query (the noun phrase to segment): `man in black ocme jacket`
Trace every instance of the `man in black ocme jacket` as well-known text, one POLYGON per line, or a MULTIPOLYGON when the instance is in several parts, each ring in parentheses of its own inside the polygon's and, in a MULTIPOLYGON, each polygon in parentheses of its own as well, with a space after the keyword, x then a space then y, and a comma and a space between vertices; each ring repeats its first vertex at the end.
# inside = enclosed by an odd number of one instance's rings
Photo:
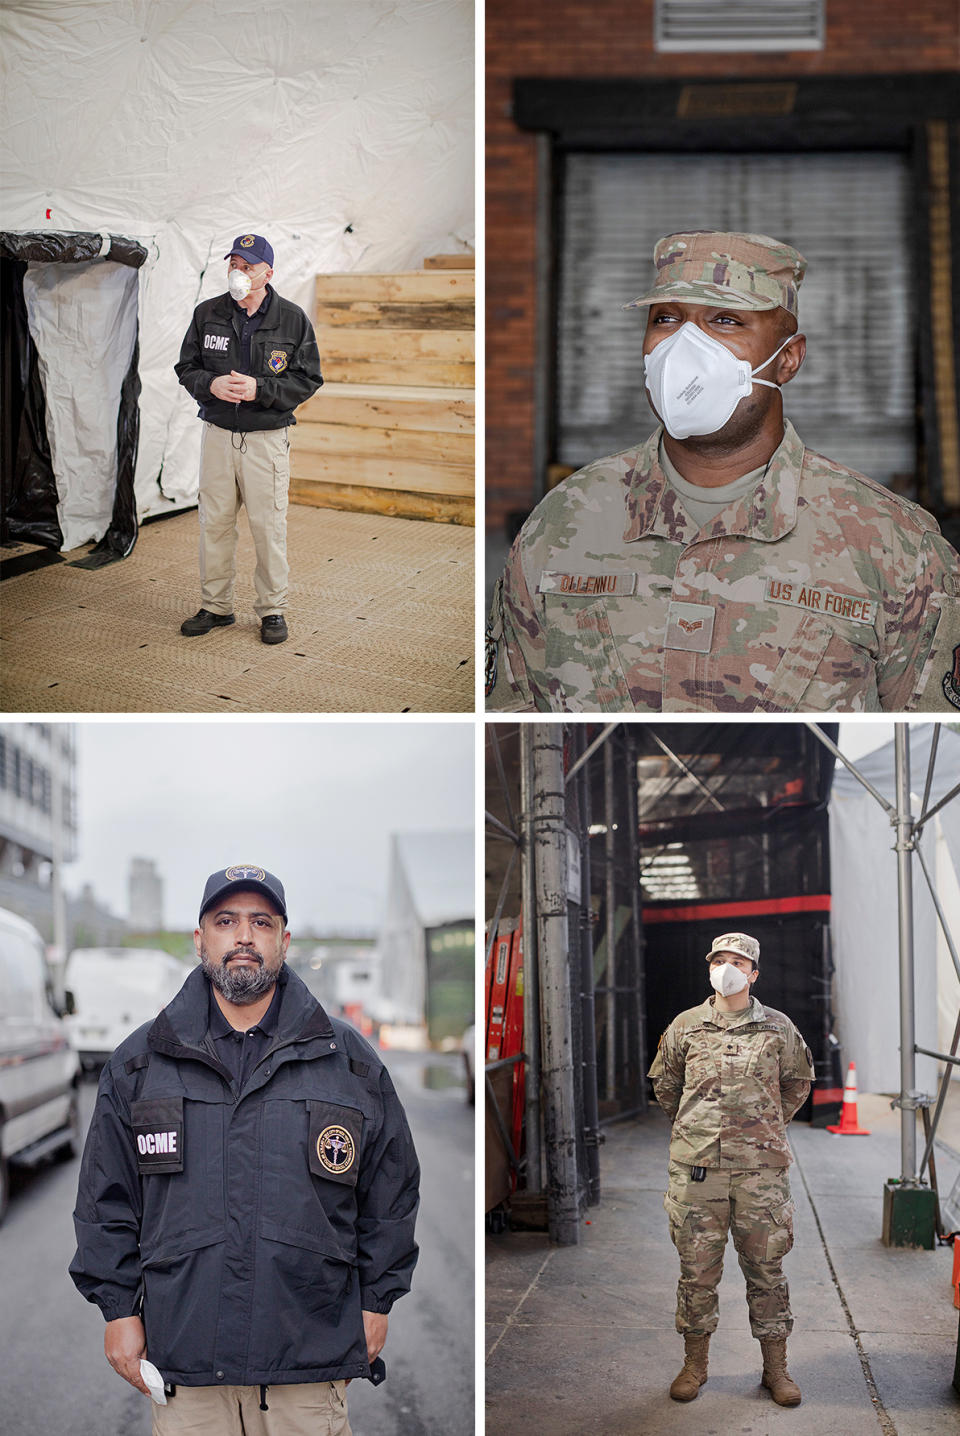
POLYGON ((70 1269, 75 1285, 106 1317, 105 1354, 117 1372, 146 1394, 140 1358, 156 1366, 168 1385, 168 1405, 152 1407, 157 1436, 202 1429, 228 1436, 297 1436, 318 1430, 349 1436, 344 1384, 355 1377, 381 1381, 388 1314, 395 1300, 408 1291, 417 1255, 414 1233, 420 1171, 402 1107, 378 1055, 351 1027, 329 1017, 284 960, 290 939, 283 888, 276 876, 251 864, 212 873, 205 888, 194 942, 201 960, 170 1005, 121 1044, 104 1069, 83 1157, 75 1215, 78 1249, 70 1269))
POLYGON ((280 643, 288 637, 284 612, 287 601, 286 525, 289 481, 288 427, 296 423, 293 411, 323 384, 313 327, 301 308, 280 297, 268 282, 273 276, 274 251, 264 236, 239 235, 228 255, 228 292, 197 306, 175 368, 179 381, 198 402, 203 428, 199 489, 201 609, 181 624, 181 633, 194 637, 234 623, 233 598, 238 512, 245 505, 256 551, 255 607, 264 643, 280 643))

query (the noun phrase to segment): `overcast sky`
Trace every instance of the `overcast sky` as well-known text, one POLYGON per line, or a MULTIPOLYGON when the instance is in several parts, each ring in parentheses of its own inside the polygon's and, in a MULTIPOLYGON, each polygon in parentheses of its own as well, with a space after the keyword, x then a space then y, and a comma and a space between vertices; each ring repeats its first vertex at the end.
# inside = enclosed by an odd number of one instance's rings
POLYGON ((153 858, 164 880, 164 916, 167 927, 193 929, 205 880, 216 868, 252 862, 276 874, 284 884, 291 927, 377 929, 385 897, 390 837, 393 832, 474 829, 474 730, 472 722, 350 722, 320 723, 80 722, 75 725, 78 754, 78 859, 65 868, 65 887, 73 894, 87 881, 118 915, 127 915, 130 857, 153 858))
POLYGON ((895 728, 893 723, 884 721, 846 720, 840 719, 839 724, 840 733, 838 745, 842 752, 853 761, 893 741, 895 728))

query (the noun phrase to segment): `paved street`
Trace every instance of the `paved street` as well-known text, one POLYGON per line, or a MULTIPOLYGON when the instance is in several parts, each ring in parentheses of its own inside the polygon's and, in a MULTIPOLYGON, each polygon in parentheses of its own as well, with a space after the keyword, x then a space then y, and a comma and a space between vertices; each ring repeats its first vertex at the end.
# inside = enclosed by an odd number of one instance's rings
MULTIPOLYGON (((473 1369, 474 1354, 473 1193, 473 1109, 467 1107, 460 1079, 460 1058, 394 1053, 385 1057, 409 1116, 423 1170, 422 1201, 418 1237, 422 1251, 411 1294, 395 1307, 385 1351, 389 1379, 376 1390, 363 1381, 349 1387, 351 1422, 355 1436, 469 1436, 474 1432, 473 1369)), ((8 1216, 0 1229, 0 1431, 6 1436, 142 1436, 150 1432, 149 1402, 112 1372, 102 1355, 103 1321, 99 1311, 80 1297, 66 1272, 74 1250, 72 1219, 79 1159, 22 1175, 15 1182, 8 1216)), ((83 1089, 83 1124, 88 1123, 96 1089, 89 1083, 83 1089)))
MULTIPOLYGON (((955 1436, 960 1429, 960 1401, 952 1386, 959 1317, 952 1301, 950 1247, 914 1251, 882 1246, 882 1184, 899 1171, 899 1118, 882 1095, 860 1094, 859 1116, 870 1137, 839 1137, 798 1122, 790 1127, 797 1242, 785 1265, 796 1323, 789 1345, 791 1372, 804 1394, 798 1409, 777 1408, 759 1382, 759 1347, 749 1333, 743 1278, 730 1245, 720 1288, 720 1325, 711 1342, 708 1382, 693 1405, 671 1401, 667 1388, 683 1362, 683 1345, 673 1326, 678 1265, 662 1207, 670 1126, 655 1106, 645 1118, 607 1126, 601 1153, 601 1203, 584 1212, 582 1242, 575 1247, 552 1247, 542 1233, 510 1232, 487 1239, 487 1436, 510 1436, 529 1427, 543 1436, 579 1436, 594 1430, 608 1436, 807 1436, 955 1436)), ((942 1191, 952 1190, 960 1172, 960 1154, 944 1139, 936 1151, 942 1191)))

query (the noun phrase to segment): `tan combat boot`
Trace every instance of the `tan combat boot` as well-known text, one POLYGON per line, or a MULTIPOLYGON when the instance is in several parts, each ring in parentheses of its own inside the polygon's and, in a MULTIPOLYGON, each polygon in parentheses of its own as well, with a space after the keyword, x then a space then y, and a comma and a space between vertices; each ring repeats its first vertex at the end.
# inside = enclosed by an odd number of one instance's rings
POLYGON ((710 1335, 688 1334, 684 1335, 685 1349, 685 1358, 683 1367, 670 1387, 670 1397, 678 1401, 690 1401, 698 1397, 700 1386, 707 1381, 708 1350, 710 1335))
POLYGON ((770 1390, 773 1400, 781 1406, 795 1406, 801 1403, 801 1393, 799 1388, 789 1375, 786 1363, 786 1337, 779 1338, 759 1338, 763 1357, 762 1385, 770 1390))

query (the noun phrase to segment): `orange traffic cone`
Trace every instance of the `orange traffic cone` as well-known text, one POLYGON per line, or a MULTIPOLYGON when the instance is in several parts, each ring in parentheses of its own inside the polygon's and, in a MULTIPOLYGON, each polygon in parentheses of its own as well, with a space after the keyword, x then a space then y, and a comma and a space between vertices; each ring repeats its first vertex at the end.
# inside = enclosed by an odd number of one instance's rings
POLYGON ((857 1087, 855 1062, 850 1062, 843 1094, 843 1101, 840 1126, 827 1126, 828 1131, 842 1135, 870 1135, 869 1130, 859 1127, 857 1107, 857 1087))

